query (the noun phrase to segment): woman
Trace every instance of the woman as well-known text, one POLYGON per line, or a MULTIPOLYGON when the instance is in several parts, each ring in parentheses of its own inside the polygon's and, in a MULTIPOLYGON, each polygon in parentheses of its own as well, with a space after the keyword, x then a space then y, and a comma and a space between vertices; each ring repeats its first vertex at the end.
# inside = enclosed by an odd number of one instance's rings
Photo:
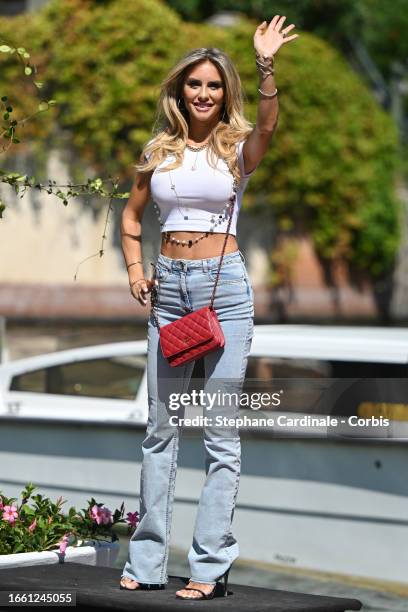
MULTIPOLYGON (((204 356, 206 391, 212 382, 216 390, 230 389, 228 383, 235 379, 237 391, 242 388, 253 332, 253 292, 236 238, 236 224, 243 193, 249 178, 265 154, 277 122, 278 106, 273 71, 274 55, 282 45, 299 35, 284 36, 296 26, 290 25, 281 30, 286 17, 276 15, 268 26, 265 21, 255 30, 254 44, 260 79, 257 122, 254 129, 244 117, 239 75, 228 56, 217 49, 195 49, 179 61, 162 84, 159 106, 165 117, 164 127, 144 148, 131 194, 122 214, 122 246, 128 269, 131 294, 144 306, 148 292, 154 291, 157 299, 157 314, 161 325, 175 321, 186 314, 209 304, 228 224, 229 195, 235 191, 235 202, 214 304, 225 338, 225 346, 204 356), (144 209, 151 194, 161 226, 162 244, 153 279, 144 279, 141 251, 141 223, 144 209)), ((123 589, 162 588, 169 581, 166 573, 177 462, 183 407, 178 407, 176 427, 172 418, 176 413, 169 403, 169 393, 184 393, 188 387, 194 362, 172 368, 162 354, 155 317, 151 316, 148 323, 148 380, 149 414, 143 453, 140 505, 140 521, 129 543, 129 557, 123 570, 120 584, 123 589)), ((239 554, 238 544, 231 531, 231 527, 240 473, 240 434, 234 427, 224 431, 210 425, 203 428, 206 456, 206 479, 199 502, 192 546, 188 555, 192 577, 186 587, 175 593, 181 599, 208 599, 214 596, 216 581, 223 577, 225 595, 229 569, 239 554)), ((237 417, 239 406, 217 407, 220 415, 237 417)))

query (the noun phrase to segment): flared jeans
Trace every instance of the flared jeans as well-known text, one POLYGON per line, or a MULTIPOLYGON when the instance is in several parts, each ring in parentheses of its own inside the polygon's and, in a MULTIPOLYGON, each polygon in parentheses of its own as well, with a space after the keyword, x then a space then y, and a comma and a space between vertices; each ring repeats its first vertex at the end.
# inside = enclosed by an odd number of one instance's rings
MULTIPOLYGON (((203 426, 206 480, 202 489, 196 516, 191 547, 188 554, 192 580, 213 585, 239 555, 238 543, 231 530, 241 470, 241 450, 239 429, 232 424, 239 414, 239 403, 236 399, 242 390, 253 334, 253 291, 242 254, 240 250, 224 255, 215 295, 214 306, 225 337, 225 346, 204 355, 204 391, 213 399, 204 401, 203 412, 210 422, 203 426)), ((168 582, 167 567, 179 445, 185 406, 177 403, 178 398, 188 390, 195 362, 173 367, 162 355, 155 318, 150 314, 148 325, 147 379, 149 410, 146 433, 142 446, 143 459, 141 473, 139 522, 129 542, 129 553, 122 575, 142 583, 164 584, 168 582)), ((156 265, 156 273, 159 284, 157 292, 157 315, 161 326, 174 321, 186 314, 209 304, 215 280, 220 257, 200 259, 175 259, 159 254, 156 265)))

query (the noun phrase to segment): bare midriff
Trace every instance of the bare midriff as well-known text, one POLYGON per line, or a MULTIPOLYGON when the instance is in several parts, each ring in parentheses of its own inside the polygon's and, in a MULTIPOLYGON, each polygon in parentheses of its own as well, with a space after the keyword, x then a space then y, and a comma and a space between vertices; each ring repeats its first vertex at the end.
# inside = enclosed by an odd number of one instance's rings
MULTIPOLYGON (((202 259, 220 256, 225 239, 226 233, 213 233, 209 232, 207 236, 203 238, 196 243, 188 244, 188 241, 193 241, 205 232, 177 231, 170 231, 171 236, 181 241, 185 240, 187 244, 179 244, 171 242, 164 232, 161 235, 161 254, 174 259, 202 259)), ((226 254, 239 250, 238 244, 235 236, 230 234, 228 237, 224 253, 226 254)))

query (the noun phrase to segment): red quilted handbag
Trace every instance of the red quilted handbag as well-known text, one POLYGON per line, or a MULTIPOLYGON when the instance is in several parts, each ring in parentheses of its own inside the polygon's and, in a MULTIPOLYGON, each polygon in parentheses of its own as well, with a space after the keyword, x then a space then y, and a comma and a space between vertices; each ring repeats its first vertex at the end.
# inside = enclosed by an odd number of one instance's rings
POLYGON ((160 327, 158 318, 153 308, 157 303, 156 286, 151 290, 151 310, 159 330, 160 338, 160 344, 163 355, 168 361, 171 366, 179 366, 195 360, 215 349, 223 347, 225 343, 225 338, 215 310, 213 304, 220 270, 229 233, 233 212, 235 197, 230 208, 230 214, 226 233, 211 299, 210 304, 202 308, 187 314, 175 321, 160 327))

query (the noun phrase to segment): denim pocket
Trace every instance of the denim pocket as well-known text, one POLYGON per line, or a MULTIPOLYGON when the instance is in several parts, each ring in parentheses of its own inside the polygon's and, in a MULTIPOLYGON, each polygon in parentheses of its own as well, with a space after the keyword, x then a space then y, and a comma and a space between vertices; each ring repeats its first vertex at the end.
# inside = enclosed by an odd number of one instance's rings
POLYGON ((239 254, 242 261, 244 265, 246 264, 246 260, 242 252, 239 249, 239 254))
MULTIPOLYGON (((226 262, 222 262, 218 279, 218 283, 242 283, 245 279, 245 269, 241 260, 231 260, 226 262)), ((207 273, 211 281, 215 281, 217 274, 217 267, 209 269, 207 273)))

